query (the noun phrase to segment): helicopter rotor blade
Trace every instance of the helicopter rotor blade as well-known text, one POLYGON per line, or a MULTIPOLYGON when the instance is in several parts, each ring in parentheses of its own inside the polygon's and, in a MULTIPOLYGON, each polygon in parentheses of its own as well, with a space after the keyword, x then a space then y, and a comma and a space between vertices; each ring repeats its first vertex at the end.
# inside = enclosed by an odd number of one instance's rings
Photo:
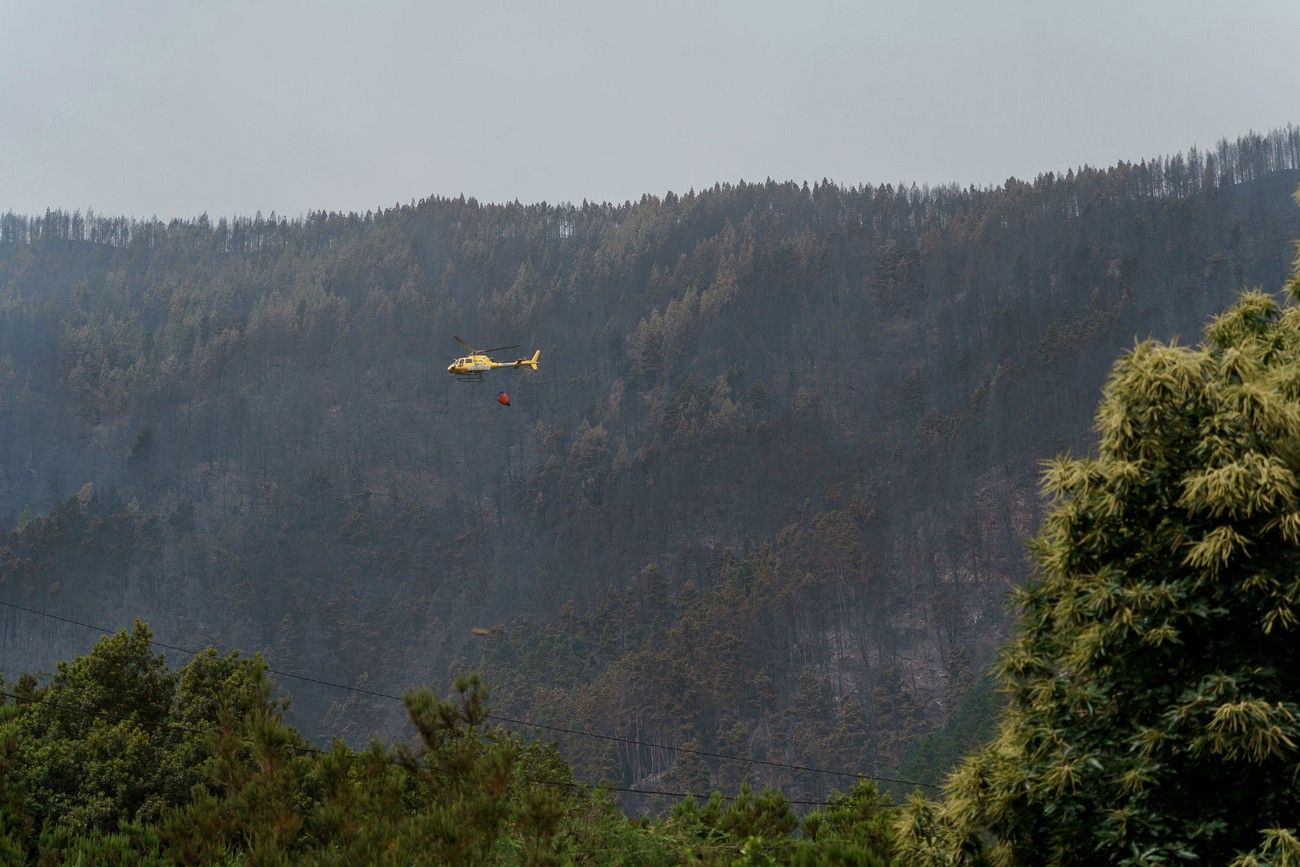
POLYGON ((503 346, 487 349, 479 350, 480 353, 485 354, 497 351, 502 351, 507 349, 511 349, 518 348, 520 345, 512 345, 508 346, 503 346))
POLYGON ((473 346, 459 336, 453 335, 453 339, 462 346, 473 353, 473 346))

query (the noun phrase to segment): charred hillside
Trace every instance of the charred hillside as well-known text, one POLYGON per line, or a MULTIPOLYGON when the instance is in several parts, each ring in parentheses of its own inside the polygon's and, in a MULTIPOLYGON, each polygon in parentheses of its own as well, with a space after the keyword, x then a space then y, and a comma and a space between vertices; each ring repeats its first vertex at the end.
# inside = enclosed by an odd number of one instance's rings
MULTIPOLYGON (((1300 131, 1292 128, 1174 157, 1015 181, 990 189, 742 184, 618 205, 497 205, 441 197, 365 214, 158 222, 61 213, 0 219, 0 519, 0 597, 111 627, 144 616, 162 640, 264 649, 277 667, 386 691, 444 681, 448 668, 483 665, 502 709, 641 739, 810 762, 897 764, 909 739, 942 725, 1005 632, 1004 593, 1027 575, 1022 543, 1038 524, 1037 464, 1060 450, 1086 450, 1097 392, 1116 355, 1139 337, 1188 336, 1246 285, 1275 290, 1286 276, 1300 225, 1291 195, 1300 181, 1300 131), (451 382, 452 335, 542 348, 542 369, 471 384, 451 382), (470 644, 469 625, 502 626, 484 643, 470 644), (496 405, 496 382, 507 382, 514 406, 496 405)), ((400 706, 298 683, 294 714, 306 733, 360 736, 403 720, 400 706)), ((85 650, 94 635, 0 609, 0 652, 6 677, 85 650)), ((602 751, 567 743, 579 770, 629 781, 669 775, 754 776, 752 767, 684 766, 672 754, 602 751)))

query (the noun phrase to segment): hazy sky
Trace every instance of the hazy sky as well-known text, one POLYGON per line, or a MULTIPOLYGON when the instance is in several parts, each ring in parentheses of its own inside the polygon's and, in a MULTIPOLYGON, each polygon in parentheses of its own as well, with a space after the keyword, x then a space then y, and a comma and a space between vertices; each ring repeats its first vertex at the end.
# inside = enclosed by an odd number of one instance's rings
POLYGON ((1300 121, 1300 1, 932 2, 617 2, 435 3, 43 2, 0 0, 0 208, 32 213, 56 206, 161 217, 323 209, 362 210, 437 194, 465 193, 486 200, 617 200, 745 178, 986 183, 1082 164, 1105 165, 1300 121))

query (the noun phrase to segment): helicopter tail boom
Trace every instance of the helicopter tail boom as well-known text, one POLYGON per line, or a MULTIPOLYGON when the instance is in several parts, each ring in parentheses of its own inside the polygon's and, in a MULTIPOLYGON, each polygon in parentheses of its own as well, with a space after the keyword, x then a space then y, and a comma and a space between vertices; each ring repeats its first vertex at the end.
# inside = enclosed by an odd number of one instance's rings
POLYGON ((534 370, 538 370, 538 362, 540 355, 540 350, 535 350, 535 351, 532 357, 528 359, 519 359, 514 362, 514 366, 518 367, 522 366, 526 366, 534 370))

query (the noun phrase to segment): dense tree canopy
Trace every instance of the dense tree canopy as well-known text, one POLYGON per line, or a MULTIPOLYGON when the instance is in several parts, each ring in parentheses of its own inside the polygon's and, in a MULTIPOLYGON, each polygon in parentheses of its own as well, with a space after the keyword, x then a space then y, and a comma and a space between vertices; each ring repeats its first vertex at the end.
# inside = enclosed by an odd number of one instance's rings
POLYGON ((0 703, 0 856, 5 863, 80 864, 244 864, 539 865, 569 863, 883 865, 891 853, 890 806, 865 781, 801 819, 778 791, 686 799, 656 820, 629 820, 600 792, 578 785, 554 747, 531 743, 488 724, 487 689, 473 676, 458 681, 452 701, 420 689, 407 694, 406 707, 416 738, 389 747, 376 741, 358 753, 337 742, 328 750, 316 749, 283 721, 284 703, 272 699, 261 659, 204 652, 177 672, 152 651, 150 631, 138 623, 134 630, 102 638, 88 655, 66 662, 47 685, 25 677, 0 703))

